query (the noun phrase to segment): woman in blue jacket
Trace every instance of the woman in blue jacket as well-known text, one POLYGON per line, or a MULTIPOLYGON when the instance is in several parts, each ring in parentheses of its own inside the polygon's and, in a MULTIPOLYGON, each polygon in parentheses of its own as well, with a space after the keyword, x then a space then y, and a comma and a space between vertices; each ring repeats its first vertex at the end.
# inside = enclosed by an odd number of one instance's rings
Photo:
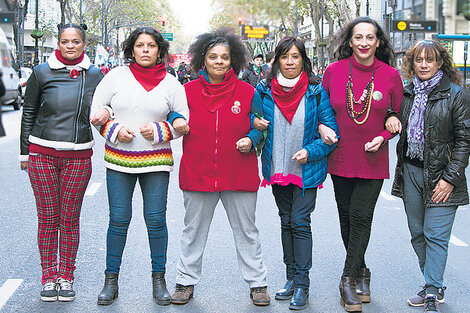
POLYGON ((306 308, 308 302, 309 286, 309 270, 312 264, 312 239, 310 214, 314 211, 318 186, 325 180, 327 173, 327 156, 337 144, 330 145, 324 144, 318 134, 319 122, 331 128, 338 134, 338 127, 328 97, 319 80, 312 73, 311 62, 306 54, 304 43, 295 37, 284 37, 277 45, 272 69, 265 80, 258 84, 257 89, 263 99, 264 118, 255 120, 255 127, 261 130, 267 128, 267 136, 262 156, 262 171, 264 179, 261 186, 271 185, 281 220, 281 236, 287 281, 283 289, 278 291, 275 298, 279 300, 290 300, 290 309, 298 310, 306 308))

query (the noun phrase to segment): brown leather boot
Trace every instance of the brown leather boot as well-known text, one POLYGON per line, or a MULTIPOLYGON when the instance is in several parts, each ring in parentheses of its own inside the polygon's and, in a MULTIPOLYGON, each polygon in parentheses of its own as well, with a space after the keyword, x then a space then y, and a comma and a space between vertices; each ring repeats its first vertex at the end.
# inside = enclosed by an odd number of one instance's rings
POLYGON ((356 292, 356 277, 346 277, 342 276, 339 287, 340 291, 340 304, 344 307, 347 312, 358 312, 362 311, 362 306, 361 301, 356 292))
POLYGON ((171 303, 175 304, 179 304, 183 305, 188 303, 189 301, 193 296, 194 289, 194 285, 185 286, 180 284, 176 284, 175 290, 172 295, 171 298, 171 303))
POLYGON ((367 268, 360 268, 356 279, 356 291, 362 303, 369 303, 371 299, 370 294, 370 282, 371 274, 369 269, 367 268))

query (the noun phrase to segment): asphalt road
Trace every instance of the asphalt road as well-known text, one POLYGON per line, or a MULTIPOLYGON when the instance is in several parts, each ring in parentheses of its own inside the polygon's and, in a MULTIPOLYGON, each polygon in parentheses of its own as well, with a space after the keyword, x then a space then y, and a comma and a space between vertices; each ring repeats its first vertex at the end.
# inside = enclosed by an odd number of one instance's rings
MULTIPOLYGON (((135 190, 133 217, 130 227, 119 280, 120 291, 118 301, 107 307, 98 306, 95 301, 103 283, 105 263, 105 239, 108 217, 108 211, 103 160, 103 139, 97 136, 93 159, 93 173, 83 205, 81 217, 81 241, 77 260, 74 287, 77 293, 75 301, 68 303, 44 303, 39 298, 41 270, 36 241, 37 221, 35 203, 27 175, 18 168, 20 111, 4 108, 3 121, 7 131, 7 137, 0 138, 0 179, 2 186, 0 190, 0 312, 245 312, 288 312, 288 302, 274 301, 274 294, 285 282, 280 241, 280 223, 270 188, 261 188, 258 194, 257 222, 260 232, 272 303, 267 307, 254 307, 249 297, 249 289, 239 273, 231 231, 222 206, 216 210, 204 258, 202 280, 195 290, 194 298, 188 305, 160 307, 153 302, 151 288, 151 268, 146 230, 142 214, 142 200, 139 187, 135 190)), ((411 246, 402 201, 390 195, 391 180, 386 180, 376 208, 370 244, 366 256, 366 261, 372 272, 372 303, 363 305, 363 313, 409 313, 422 312, 423 308, 410 308, 405 300, 418 291, 424 283, 416 258, 411 246)), ((312 215, 312 228, 314 236, 313 266, 311 271, 310 306, 303 312, 341 313, 346 311, 340 306, 338 287, 345 254, 339 231, 339 225, 331 182, 329 177, 318 194, 316 209, 312 215)), ((446 290, 446 303, 440 307, 443 313, 461 313, 470 312, 467 296, 470 289, 470 276, 468 264, 470 258, 469 205, 459 209, 455 223, 445 278, 446 290)), ((179 139, 174 145, 176 165, 170 179, 167 217, 169 233, 167 283, 171 293, 175 283, 175 266, 178 256, 184 209, 177 179, 178 162, 181 155, 181 143, 179 139)), ((396 140, 392 140, 391 157, 391 173, 395 163, 394 148, 396 140)))

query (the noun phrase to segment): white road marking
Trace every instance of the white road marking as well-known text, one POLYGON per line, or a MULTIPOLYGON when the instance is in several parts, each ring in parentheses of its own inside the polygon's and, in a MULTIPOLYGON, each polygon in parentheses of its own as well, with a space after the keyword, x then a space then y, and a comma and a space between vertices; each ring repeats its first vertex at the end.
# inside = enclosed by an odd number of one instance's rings
POLYGON ((91 196, 95 195, 98 190, 100 187, 102 183, 100 182, 95 182, 86 190, 85 195, 86 196, 91 196))
POLYGON ((391 201, 395 201, 398 200, 394 197, 390 195, 382 190, 381 189, 380 196, 381 196, 387 200, 391 201))
POLYGON ((0 288, 0 311, 4 305, 22 283, 24 279, 8 279, 0 288))
POLYGON ((453 235, 451 235, 451 237, 450 242, 455 245, 458 246, 462 247, 466 247, 469 245, 467 244, 453 235))

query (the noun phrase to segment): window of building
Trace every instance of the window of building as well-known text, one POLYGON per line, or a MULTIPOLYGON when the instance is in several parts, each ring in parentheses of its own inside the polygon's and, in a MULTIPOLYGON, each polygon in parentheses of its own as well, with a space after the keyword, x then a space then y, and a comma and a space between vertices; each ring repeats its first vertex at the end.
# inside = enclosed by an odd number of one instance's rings
MULTIPOLYGON (((457 0, 457 14, 460 14, 464 12, 464 4, 470 5, 468 0, 457 0)), ((466 9, 469 10, 470 8, 467 7, 466 9)))

